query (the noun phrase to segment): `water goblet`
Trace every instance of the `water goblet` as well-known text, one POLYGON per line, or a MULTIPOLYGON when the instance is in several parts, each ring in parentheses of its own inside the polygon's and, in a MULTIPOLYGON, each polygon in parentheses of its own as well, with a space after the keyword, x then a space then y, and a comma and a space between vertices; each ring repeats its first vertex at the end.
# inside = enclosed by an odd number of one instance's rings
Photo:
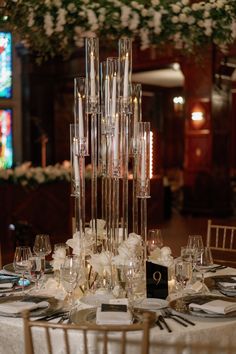
POLYGON ((148 231, 147 244, 147 252, 149 256, 157 247, 161 248, 163 245, 163 238, 162 234, 161 229, 152 229, 148 231))
POLYGON ((202 283, 202 292, 204 293, 208 293, 209 291, 209 290, 205 284, 205 274, 209 269, 209 267, 213 265, 213 259, 212 255, 211 250, 209 247, 205 247, 201 250, 200 250, 197 258, 196 265, 196 269, 201 273, 202 283))
MULTIPOLYGON (((204 247, 203 240, 201 235, 189 235, 188 240, 187 247, 191 249, 192 249, 193 258, 192 262, 193 266, 193 271, 197 270, 196 269, 196 266, 197 258, 201 251, 204 247)), ((196 276, 194 274, 193 281, 197 280, 196 279, 196 276)))
POLYGON ((20 246, 18 247, 16 247, 14 256, 13 265, 14 268, 16 273, 20 273, 22 276, 21 284, 22 286, 22 291, 24 292, 26 280, 25 282, 25 274, 30 271, 31 265, 30 259, 32 256, 32 255, 30 247, 20 246))

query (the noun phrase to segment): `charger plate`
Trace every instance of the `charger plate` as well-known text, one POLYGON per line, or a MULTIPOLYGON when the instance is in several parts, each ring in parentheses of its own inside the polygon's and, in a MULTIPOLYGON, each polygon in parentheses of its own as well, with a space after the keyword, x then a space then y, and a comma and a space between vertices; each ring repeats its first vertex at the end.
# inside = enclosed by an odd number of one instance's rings
MULTIPOLYGON (((49 306, 45 308, 41 308, 30 311, 30 317, 35 317, 48 316, 53 314, 62 308, 62 301, 56 299, 52 297, 39 296, 23 295, 15 296, 9 296, 0 298, 0 304, 13 302, 14 301, 26 301, 33 302, 37 303, 43 301, 47 301, 49 306)), ((21 313, 11 314, 0 311, 0 316, 9 317, 21 317, 21 313)))
MULTIPOLYGON (((9 264, 3 266, 3 269, 6 271, 10 273, 17 274, 19 273, 16 273, 14 268, 13 263, 9 263, 9 264)), ((48 274, 53 273, 53 269, 51 265, 50 266, 50 262, 46 261, 45 270, 45 274, 48 274)))
POLYGON ((236 280, 235 280, 231 278, 236 278, 236 277, 235 273, 234 275, 218 275, 210 277, 206 277, 205 282, 207 286, 210 290, 214 290, 216 289, 220 291, 223 294, 227 296, 234 297, 236 297, 236 280), (235 284, 235 289, 224 287, 219 283, 224 282, 235 284))
MULTIPOLYGON (((95 324, 96 322, 96 313, 97 309, 95 306, 94 308, 90 308, 79 310, 72 311, 70 317, 70 321, 75 324, 84 325, 95 324)), ((148 312, 150 315, 150 325, 153 326, 155 325, 156 317, 156 313, 151 311, 148 311, 141 309, 134 308, 133 312, 134 322, 132 323, 142 323, 143 319, 143 315, 148 312)))
POLYGON ((207 318, 220 318, 224 319, 229 318, 236 318, 236 311, 231 312, 226 314, 208 313, 201 310, 192 310, 189 308, 189 304, 193 303, 202 304, 215 300, 220 300, 227 301, 236 302, 236 299, 230 299, 230 301, 227 297, 223 296, 212 295, 208 295, 198 294, 200 295, 195 295, 185 296, 182 298, 178 298, 173 300, 169 302, 169 307, 176 312, 186 313, 184 314, 190 315, 207 318), (180 306, 180 301, 183 301, 184 306, 180 306))

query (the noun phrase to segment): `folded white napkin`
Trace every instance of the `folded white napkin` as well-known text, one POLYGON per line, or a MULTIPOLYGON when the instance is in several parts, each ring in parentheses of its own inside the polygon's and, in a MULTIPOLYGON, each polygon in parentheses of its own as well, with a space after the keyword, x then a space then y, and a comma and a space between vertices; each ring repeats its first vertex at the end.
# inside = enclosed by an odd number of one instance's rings
POLYGON ((42 301, 38 303, 21 301, 13 301, 11 302, 7 302, 0 304, 0 312, 6 313, 9 314, 17 314, 25 310, 34 310, 40 308, 44 308, 48 307, 49 303, 46 301, 42 301))
POLYGON ((14 285, 15 284, 11 282, 9 283, 1 283, 0 285, 0 289, 3 288, 9 288, 9 289, 13 287, 14 285))
POLYGON ((132 322, 132 316, 130 311, 129 310, 126 312, 117 312, 111 311, 113 312, 108 311, 104 312, 101 311, 101 307, 99 307, 97 308, 96 317, 96 323, 102 325, 115 325, 124 324, 122 325, 131 324, 132 322))
POLYGON ((233 302, 221 300, 220 299, 218 300, 214 300, 201 305, 200 304, 192 303, 189 304, 189 308, 195 310, 201 310, 205 312, 211 313, 222 314, 226 314, 231 312, 236 311, 236 302, 233 302))
POLYGON ((221 287, 225 288, 229 288, 236 289, 236 282, 230 282, 232 283, 228 282, 220 282, 218 283, 221 287))

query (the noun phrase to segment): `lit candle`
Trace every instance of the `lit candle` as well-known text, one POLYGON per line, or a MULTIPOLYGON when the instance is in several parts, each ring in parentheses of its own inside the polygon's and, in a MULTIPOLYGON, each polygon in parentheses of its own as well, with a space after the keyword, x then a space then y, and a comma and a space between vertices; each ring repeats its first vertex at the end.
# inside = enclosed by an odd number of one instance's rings
POLYGON ((106 76, 105 81, 105 117, 107 117, 109 110, 109 78, 110 77, 106 76))
POLYGON ((112 113, 111 111, 112 115, 112 120, 116 119, 115 118, 116 112, 116 84, 117 80, 116 73, 114 73, 112 84, 112 113))
POLYGON ((146 139, 145 136, 141 142, 141 186, 143 186, 143 188, 146 184, 146 139))
POLYGON ((80 94, 78 94, 79 104, 79 128, 78 126, 79 130, 79 137, 80 139, 84 138, 84 130, 83 117, 83 113, 82 98, 80 94))
POLYGON ((136 143, 137 138, 137 134, 138 124, 137 124, 139 120, 138 117, 138 101, 136 96, 134 99, 134 108, 133 125, 133 146, 134 150, 136 147, 137 141, 136 143))
POLYGON ((119 157, 118 150, 119 152, 119 121, 118 114, 116 114, 115 124, 114 137, 114 165, 117 166, 119 157))
POLYGON ((124 83, 123 94, 123 98, 127 98, 128 96, 128 72, 129 64, 128 57, 128 53, 126 53, 125 60, 124 76, 124 83))
POLYGON ((95 98, 95 73, 94 60, 95 60, 93 52, 91 52, 91 56, 90 60, 91 58, 90 65, 90 86, 91 92, 90 90, 91 96, 91 97, 95 98))
POLYGON ((79 170, 78 157, 76 153, 77 151, 77 142, 75 138, 74 137, 73 144, 73 161, 74 173, 75 183, 76 187, 78 187, 79 181, 79 170))

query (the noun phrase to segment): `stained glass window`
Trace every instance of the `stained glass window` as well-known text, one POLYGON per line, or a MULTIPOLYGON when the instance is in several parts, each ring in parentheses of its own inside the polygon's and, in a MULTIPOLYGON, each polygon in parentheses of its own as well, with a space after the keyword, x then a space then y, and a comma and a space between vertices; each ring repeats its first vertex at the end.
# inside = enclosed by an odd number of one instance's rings
POLYGON ((0 32, 0 98, 11 98, 12 96, 12 37, 11 33, 7 32, 0 32))
POLYGON ((0 168, 11 168, 13 163, 13 151, 12 132, 12 110, 10 109, 0 109, 0 168))

